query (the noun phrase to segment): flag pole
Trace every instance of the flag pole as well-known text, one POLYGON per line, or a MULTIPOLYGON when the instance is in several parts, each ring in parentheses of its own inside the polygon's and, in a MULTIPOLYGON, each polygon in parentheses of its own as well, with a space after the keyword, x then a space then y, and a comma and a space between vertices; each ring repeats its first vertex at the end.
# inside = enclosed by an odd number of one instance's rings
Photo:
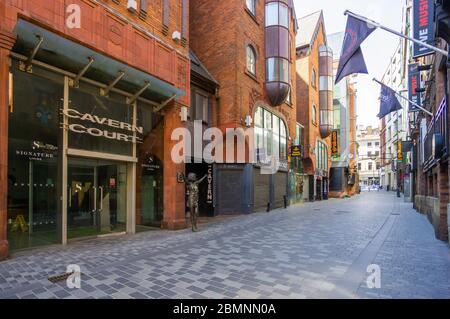
MULTIPOLYGON (((399 93, 397 91, 393 90, 396 95, 407 101, 424 112, 431 116, 434 114, 424 108, 418 104, 410 100, 399 93)), ((374 78, 373 79, 373 80, 381 85, 385 85, 385 84, 381 82, 374 78)))
POLYGON ((449 57, 448 52, 444 50, 431 45, 427 43, 405 35, 392 29, 391 29, 380 24, 363 16, 354 13, 348 10, 344 11, 344 15, 349 15, 353 17, 362 21, 364 21, 376 27, 384 30, 398 36, 408 40, 416 43, 427 48, 444 55, 444 56, 449 57))

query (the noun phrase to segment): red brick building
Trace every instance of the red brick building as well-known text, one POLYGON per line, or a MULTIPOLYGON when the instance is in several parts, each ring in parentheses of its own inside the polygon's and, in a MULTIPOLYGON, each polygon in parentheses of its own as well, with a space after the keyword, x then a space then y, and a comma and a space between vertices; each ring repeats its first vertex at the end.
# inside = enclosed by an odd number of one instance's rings
POLYGON ((314 201, 328 198, 329 186, 329 175, 331 164, 331 157, 330 136, 332 127, 333 109, 333 88, 332 69, 333 57, 331 49, 327 45, 327 41, 322 10, 299 19, 299 27, 301 31, 297 38, 296 56, 297 62, 296 72, 297 76, 296 92, 297 98, 297 122, 304 126, 303 133, 304 156, 303 163, 305 176, 303 192, 305 200, 314 201))
POLYGON ((264 1, 244 0, 217 1, 205 0, 191 0, 190 5, 190 46, 220 85, 220 92, 217 99, 214 124, 225 132, 226 128, 255 128, 254 140, 258 162, 253 164, 248 153, 246 160, 240 163, 215 163, 215 214, 227 214, 242 213, 269 209, 282 206, 287 197, 288 165, 288 149, 291 139, 295 138, 296 112, 296 95, 290 93, 290 89, 295 87, 295 37, 297 30, 293 0, 264 1), (280 169, 274 174, 260 174, 267 158, 279 152, 280 169))
POLYGON ((73 238, 123 232, 130 233, 153 226, 177 229, 185 227, 184 202, 184 185, 177 181, 177 173, 184 172, 184 164, 176 164, 171 160, 170 151, 174 143, 170 139, 173 129, 184 125, 179 114, 182 106, 189 106, 190 75, 189 42, 189 9, 187 0, 136 1, 64 0, 35 1, 31 0, 6 0, 0 2, 0 258, 7 258, 9 250, 54 243, 64 243, 73 238))
MULTIPOLYGON (((419 111, 411 120, 409 128, 413 143, 411 159, 412 187, 412 195, 415 209, 426 215, 435 229, 436 238, 445 241, 449 241, 450 223, 449 185, 450 145, 449 121, 450 111, 448 105, 449 101, 450 83, 449 79, 450 73, 450 61, 445 55, 437 53, 418 59, 422 81, 421 86, 424 90, 422 105, 434 115, 432 116, 419 111)), ((450 4, 446 1, 435 1, 435 15, 436 45, 443 50, 450 52, 450 4)))

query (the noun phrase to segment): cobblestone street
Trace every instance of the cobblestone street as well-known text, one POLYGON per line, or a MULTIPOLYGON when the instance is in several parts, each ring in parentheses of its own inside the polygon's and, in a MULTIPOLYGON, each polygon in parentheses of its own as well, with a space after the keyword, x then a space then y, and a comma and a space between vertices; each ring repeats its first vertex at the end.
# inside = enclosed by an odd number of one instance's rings
POLYGON ((435 239, 433 229, 426 217, 415 212, 411 203, 405 203, 394 194, 381 191, 365 193, 350 199, 301 204, 284 210, 253 214, 202 225, 200 233, 192 233, 188 230, 174 232, 158 231, 128 236, 107 238, 71 243, 67 247, 57 246, 24 251, 13 254, 11 259, 0 263, 0 298, 450 298, 450 245, 435 239), (81 289, 68 289, 64 281, 54 284, 47 277, 64 273, 68 264, 77 264, 82 268, 81 289), (381 270, 381 289, 369 289, 366 284, 367 268, 371 264, 378 264, 381 270))

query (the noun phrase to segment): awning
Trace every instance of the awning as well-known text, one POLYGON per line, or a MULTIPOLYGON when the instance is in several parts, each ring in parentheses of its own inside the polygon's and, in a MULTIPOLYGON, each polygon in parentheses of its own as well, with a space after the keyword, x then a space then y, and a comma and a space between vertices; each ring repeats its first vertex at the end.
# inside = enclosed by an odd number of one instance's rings
POLYGON ((95 60, 85 74, 84 77, 106 84, 108 84, 116 78, 121 70, 126 73, 116 86, 117 87, 132 94, 141 88, 146 82, 150 82, 150 86, 141 96, 156 102, 162 102, 175 95, 177 98, 185 95, 185 92, 168 83, 153 76, 107 56, 101 54, 95 51, 63 37, 59 35, 22 19, 19 19, 15 27, 14 31, 17 36, 17 41, 12 51, 28 56, 35 46, 38 41, 38 36, 42 37, 43 41, 36 54, 35 59, 45 63, 68 71, 76 74, 86 66, 89 56, 95 60))

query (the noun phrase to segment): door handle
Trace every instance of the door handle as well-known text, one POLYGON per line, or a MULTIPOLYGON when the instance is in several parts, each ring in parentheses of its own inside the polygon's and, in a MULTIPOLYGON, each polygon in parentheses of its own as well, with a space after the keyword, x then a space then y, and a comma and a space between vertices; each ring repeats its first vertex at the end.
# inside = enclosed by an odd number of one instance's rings
POLYGON ((94 193, 93 200, 94 208, 92 212, 95 213, 97 210, 97 191, 96 187, 93 187, 94 193))
POLYGON ((99 212, 101 212, 103 208, 103 187, 99 187, 100 191, 100 205, 99 212))
POLYGON ((73 188, 69 187, 69 191, 68 206, 71 207, 72 207, 72 189, 73 188))

